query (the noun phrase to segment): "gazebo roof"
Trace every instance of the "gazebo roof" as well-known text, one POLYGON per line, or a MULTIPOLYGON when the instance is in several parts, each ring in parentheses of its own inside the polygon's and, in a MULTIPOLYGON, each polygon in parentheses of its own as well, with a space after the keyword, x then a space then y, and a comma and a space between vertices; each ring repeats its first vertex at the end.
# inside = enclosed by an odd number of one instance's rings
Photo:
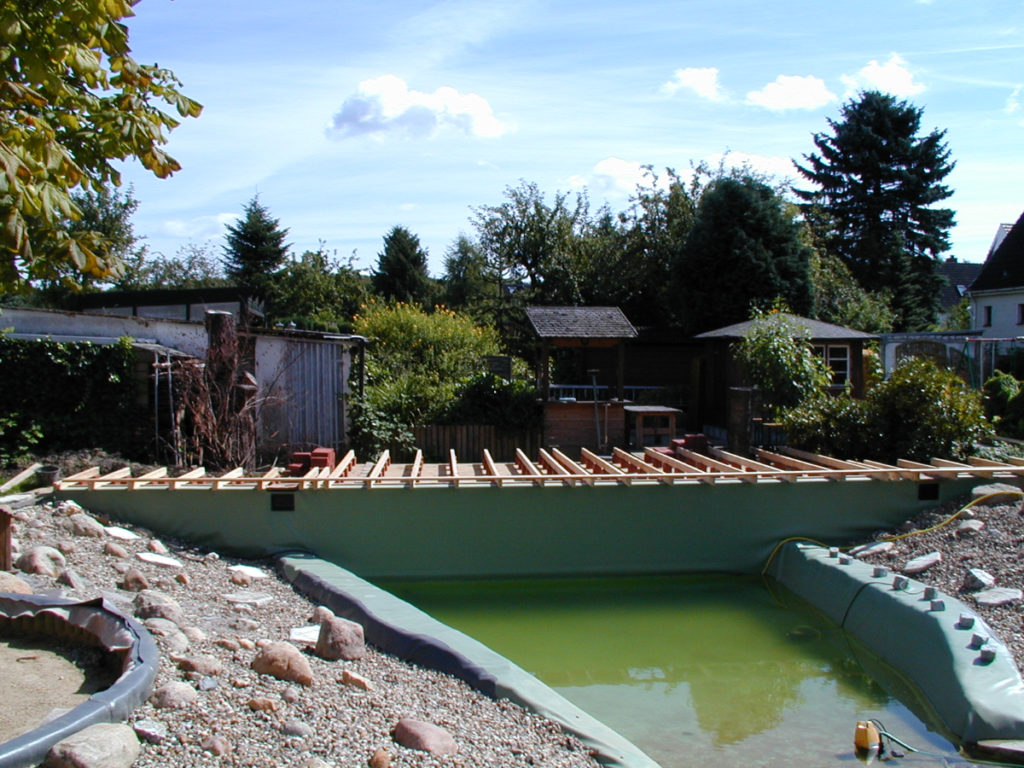
MULTIPOLYGON (((877 338, 875 335, 817 320, 787 313, 783 313, 784 317, 796 325, 802 327, 813 340, 828 340, 843 341, 862 340, 866 341, 877 338)), ((754 320, 749 320, 699 334, 693 338, 703 340, 744 338, 753 326, 754 320)))
POLYGON ((536 334, 542 339, 622 339, 635 338, 638 334, 619 307, 530 306, 526 308, 526 314, 536 334))

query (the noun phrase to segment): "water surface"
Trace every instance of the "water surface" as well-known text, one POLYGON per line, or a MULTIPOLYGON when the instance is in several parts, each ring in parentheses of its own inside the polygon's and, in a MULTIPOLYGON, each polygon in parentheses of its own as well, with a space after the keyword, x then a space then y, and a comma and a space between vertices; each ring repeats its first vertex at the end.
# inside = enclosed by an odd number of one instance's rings
POLYGON ((881 719, 887 730, 912 746, 942 757, 908 753, 901 765, 967 765, 950 742, 921 722, 927 710, 891 671, 815 609, 775 583, 755 578, 701 575, 678 577, 428 583, 384 582, 380 585, 499 652, 629 739, 666 768, 689 766, 824 766, 857 763, 852 742, 857 720, 881 719))

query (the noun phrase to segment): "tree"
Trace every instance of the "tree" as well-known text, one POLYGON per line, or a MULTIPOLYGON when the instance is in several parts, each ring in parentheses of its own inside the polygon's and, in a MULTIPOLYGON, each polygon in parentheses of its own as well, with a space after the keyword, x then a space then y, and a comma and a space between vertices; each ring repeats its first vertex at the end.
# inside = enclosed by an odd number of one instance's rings
POLYGON ((167 257, 161 254, 151 258, 145 257, 139 261, 131 260, 127 262, 125 274, 116 284, 116 288, 127 290, 164 288, 173 289, 185 289, 228 286, 228 282, 213 244, 188 243, 178 249, 174 257, 167 257))
POLYGON ((384 238, 384 249, 378 256, 378 267, 372 278, 373 291, 384 298, 426 306, 433 303, 435 289, 428 272, 428 254, 420 245, 419 238, 404 227, 394 226, 384 238))
POLYGON ((257 195, 244 206, 244 216, 236 225, 227 225, 226 244, 223 248, 223 261, 225 274, 240 287, 255 296, 262 297, 266 294, 272 274, 280 268, 288 256, 289 246, 284 242, 289 230, 280 228, 279 223, 259 201, 257 195))
POLYGON ((476 316, 486 314, 493 309, 493 303, 497 296, 497 278, 477 244, 465 235, 460 235, 446 252, 444 263, 445 271, 441 281, 441 298, 444 305, 476 316))
POLYGON ((180 84, 171 71, 152 65, 140 65, 131 57, 126 27, 121 20, 134 15, 129 0, 9 0, 0 11, 0 228, 0 290, 25 290, 31 280, 70 276, 69 264, 80 274, 102 279, 118 275, 120 263, 103 236, 95 231, 68 231, 66 221, 80 219, 82 212, 70 194, 76 187, 99 192, 106 183, 120 184, 120 174, 112 161, 135 158, 161 179, 180 169, 180 165, 160 148, 178 121, 160 108, 166 104, 183 117, 198 117, 202 106, 178 92, 180 84))
POLYGON ((269 323, 294 323, 301 328, 336 332, 350 330, 353 318, 368 297, 368 281, 353 268, 351 259, 346 265, 331 256, 322 247, 316 251, 306 251, 298 260, 290 261, 276 274, 268 289, 266 305, 266 318, 269 323))
POLYGON ((813 316, 817 319, 869 333, 886 333, 892 331, 896 315, 891 308, 888 293, 874 294, 861 287, 844 263, 837 256, 815 253, 810 258, 810 275, 814 290, 813 316))
POLYGON ((798 314, 806 314, 812 309, 813 293, 809 275, 810 248, 804 241, 793 211, 771 187, 757 178, 727 176, 713 181, 702 194, 692 229, 673 267, 673 294, 686 331, 695 333, 746 320, 755 302, 766 304, 780 297, 798 314))
POLYGON ((802 209, 828 251, 841 257, 863 288, 873 292, 889 291, 900 329, 922 329, 935 320, 940 283, 935 261, 949 246, 948 233, 954 222, 953 210, 932 207, 953 194, 942 182, 954 167, 943 131, 935 130, 923 137, 918 136, 923 110, 887 94, 868 90, 842 107, 840 120, 827 120, 832 133, 814 133, 813 141, 818 151, 804 156, 805 164, 795 163, 798 172, 816 188, 794 191, 804 203, 802 209))

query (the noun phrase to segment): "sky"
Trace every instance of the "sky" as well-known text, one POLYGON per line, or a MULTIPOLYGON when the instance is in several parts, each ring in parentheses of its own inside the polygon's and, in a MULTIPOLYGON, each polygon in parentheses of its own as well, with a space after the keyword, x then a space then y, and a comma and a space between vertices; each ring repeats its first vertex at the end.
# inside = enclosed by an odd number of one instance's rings
POLYGON ((135 162, 121 168, 139 203, 133 224, 152 252, 172 256, 185 246, 211 244, 219 254, 225 230, 255 196, 288 231, 293 254, 322 247, 362 269, 375 268, 385 234, 396 225, 409 229, 429 252, 431 273, 442 275, 445 252, 460 234, 472 235, 473 208, 502 204, 506 188, 532 181, 547 195, 587 190, 593 209, 607 202, 613 211, 625 210, 646 165, 686 174, 695 162, 742 164, 799 183, 792 161, 815 150, 813 140, 862 89, 884 90, 923 109, 921 135, 942 129, 956 167, 946 180, 955 193, 944 204, 957 213, 950 253, 962 261, 983 261, 1000 223, 1016 221, 1024 209, 1024 8, 1019 0, 870 0, 840 3, 817 0, 615 0, 379 0, 141 0, 128 22, 134 59, 173 70, 183 93, 205 105, 201 117, 182 121, 165 147, 183 166, 171 179, 157 179, 135 162))

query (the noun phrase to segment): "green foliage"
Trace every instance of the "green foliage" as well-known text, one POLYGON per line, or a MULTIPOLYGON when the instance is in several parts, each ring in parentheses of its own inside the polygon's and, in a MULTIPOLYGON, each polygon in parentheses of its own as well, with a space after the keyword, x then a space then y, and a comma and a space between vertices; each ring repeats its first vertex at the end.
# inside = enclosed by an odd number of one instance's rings
POLYGON ((322 248, 317 251, 306 251, 297 261, 289 261, 268 283, 266 290, 266 315, 268 323, 286 325, 293 322, 300 328, 335 332, 351 331, 353 318, 368 298, 368 281, 357 272, 350 261, 346 264, 330 256, 322 248))
POLYGON ((261 297, 265 295, 271 275, 282 266, 287 258, 289 246, 284 242, 289 230, 280 228, 279 223, 259 201, 257 195, 244 206, 244 217, 236 224, 227 226, 226 243, 223 249, 223 260, 224 270, 228 278, 252 295, 261 297))
POLYGON ((999 435, 1014 438, 1024 438, 1024 390, 1020 381, 1011 374, 996 370, 994 375, 983 384, 985 413, 994 425, 999 435))
POLYGON ((478 374, 458 389, 454 401, 440 417, 441 423, 462 424, 487 424, 506 429, 535 429, 541 425, 543 414, 540 399, 540 393, 533 382, 523 379, 505 379, 489 372, 478 374))
POLYGON ((444 260, 445 272, 441 282, 441 295, 445 305, 478 318, 485 316, 491 312, 497 299, 497 279, 485 256, 471 239, 464 235, 460 235, 447 251, 444 260))
POLYGON ((15 463, 32 451, 42 438, 42 433, 36 425, 25 419, 19 414, 15 413, 7 416, 0 416, 0 466, 7 466, 15 463))
POLYGON ((822 253, 814 253, 809 261, 811 281, 814 287, 814 304, 813 315, 816 319, 869 333, 887 333, 892 331, 896 317, 889 305, 889 297, 884 293, 872 293, 862 288, 842 260, 835 256, 822 253))
POLYGON ((129 0, 9 0, 0 11, 0 221, 5 222, 0 231, 0 290, 24 290, 31 280, 73 279, 74 274, 103 279, 117 276, 121 266, 108 241, 98 231, 68 231, 66 221, 81 219, 82 211, 70 195, 77 186, 99 192, 106 183, 120 184, 120 174, 113 161, 135 158, 161 179, 181 168, 161 147, 178 121, 162 109, 166 104, 183 117, 197 117, 202 107, 177 91, 180 84, 171 71, 138 63, 131 57, 125 18, 134 15, 129 0))
POLYGON ((403 303, 391 304, 369 301, 355 320, 355 332, 373 340, 366 359, 366 386, 363 400, 355 410, 353 425, 357 437, 364 444, 374 439, 383 445, 386 441, 381 431, 394 432, 436 420, 455 399, 460 388, 483 368, 482 357, 498 353, 497 336, 491 328, 479 328, 469 319, 439 307, 430 315, 417 306, 403 303))
POLYGON ((973 326, 973 322, 969 297, 965 296, 960 302, 951 309, 943 325, 939 330, 971 330, 973 326))
POLYGON ((813 298, 809 270, 810 247, 805 243, 793 212, 770 186, 753 177, 723 177, 712 182, 701 197, 695 221, 682 250, 673 265, 673 294, 682 314, 683 328, 694 334, 747 319, 753 301, 767 302, 781 296, 797 314, 810 313, 813 298))
POLYGON ((349 414, 351 419, 348 435, 351 447, 360 456, 375 456, 392 447, 396 447, 405 452, 411 452, 414 448, 414 436, 408 424, 400 418, 387 410, 387 404, 379 405, 372 401, 371 397, 352 398, 349 414))
POLYGON ((763 403, 773 409, 791 407, 816 394, 828 386, 830 379, 828 368, 819 356, 815 355, 809 344, 809 334, 795 317, 776 308, 769 311, 754 309, 752 326, 743 339, 732 346, 733 354, 744 366, 748 379, 761 390, 763 403))
POLYGON ((118 282, 117 287, 121 289, 184 289, 228 286, 228 280, 224 275, 219 257, 215 254, 213 245, 189 243, 178 250, 174 257, 159 256, 129 261, 124 277, 118 282))
POLYGON ((137 454, 140 446, 139 426, 143 421, 136 405, 136 382, 133 374, 134 354, 128 338, 110 346, 87 343, 60 343, 48 340, 26 341, 0 336, 0 410, 7 422, 2 428, 0 452, 10 454, 30 442, 43 449, 97 447, 137 454))
POLYGON ((823 398, 810 400, 782 415, 791 445, 850 458, 867 458, 893 463, 901 458, 924 461, 934 458, 963 458, 972 452, 976 443, 992 436, 992 427, 986 420, 980 392, 970 389, 953 371, 921 358, 908 358, 894 371, 889 379, 872 388, 863 402, 859 403, 844 395, 831 402, 823 398))
POLYGON ((827 120, 832 133, 813 135, 818 152, 803 156, 807 165, 796 164, 798 172, 817 188, 794 191, 804 201, 803 210, 827 252, 840 256, 863 288, 876 293, 886 291, 891 295, 899 329, 924 329, 934 322, 941 280, 936 271, 936 257, 949 248, 949 231, 954 222, 952 210, 931 207, 952 195, 952 190, 942 182, 954 167, 942 130, 918 137, 923 110, 890 95, 868 90, 842 106, 840 120, 827 120))
POLYGON ((380 296, 386 299, 429 306, 433 303, 435 288, 428 272, 428 253, 421 247, 418 237, 403 227, 395 226, 384 238, 384 249, 378 256, 378 267, 372 278, 373 289, 380 296))

